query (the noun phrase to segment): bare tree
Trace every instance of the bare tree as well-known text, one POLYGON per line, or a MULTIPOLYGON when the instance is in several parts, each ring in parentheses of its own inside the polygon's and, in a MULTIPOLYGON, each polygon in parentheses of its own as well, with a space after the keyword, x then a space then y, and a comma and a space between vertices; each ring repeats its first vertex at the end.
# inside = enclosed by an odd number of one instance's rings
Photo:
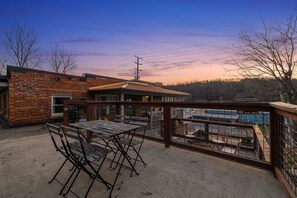
POLYGON ((11 60, 11 62, 17 66, 24 68, 33 68, 40 67, 41 61, 41 57, 39 53, 39 49, 37 37, 33 30, 27 29, 25 27, 18 25, 11 27, 8 31, 4 32, 6 33, 6 38, 4 42, 5 45, 9 56, 11 60))
POLYGON ((227 62, 235 65, 237 71, 241 76, 251 78, 275 78, 282 86, 289 102, 292 103, 297 104, 297 94, 296 89, 293 84, 293 76, 296 70, 296 38, 297 38, 296 25, 297 19, 292 17, 291 17, 286 23, 276 27, 268 27, 263 21, 264 30, 259 33, 251 33, 243 32, 239 35, 240 40, 240 44, 236 45, 232 50, 233 54, 231 60, 227 62))
POLYGON ((64 49, 64 48, 57 44, 56 43, 54 47, 53 47, 51 52, 48 58, 48 62, 54 72, 59 73, 66 74, 75 69, 76 69, 76 57, 70 52, 64 49))

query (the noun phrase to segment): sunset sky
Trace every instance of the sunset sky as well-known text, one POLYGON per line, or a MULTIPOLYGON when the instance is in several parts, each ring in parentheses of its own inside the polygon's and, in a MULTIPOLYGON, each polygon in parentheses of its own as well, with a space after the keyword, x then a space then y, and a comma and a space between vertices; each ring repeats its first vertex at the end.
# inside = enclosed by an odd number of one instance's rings
MULTIPOLYGON (((132 1, 128 0, 116 1, 111 0, 99 1, 53 0, 49 1, 9 0, 0 0, 0 36, 1 44, 5 36, 3 32, 13 25, 19 24, 35 30, 38 35, 41 53, 46 56, 54 44, 59 43, 77 56, 78 67, 72 74, 80 75, 84 73, 90 73, 130 79, 134 78, 135 60, 135 55, 142 57, 141 64, 141 80, 161 82, 168 84, 179 82, 233 78, 231 73, 226 73, 224 68, 229 68, 224 62, 228 59, 228 48, 238 42, 237 34, 242 30, 249 31, 261 30, 262 19, 272 26, 285 22, 289 15, 296 15, 297 0, 232 0, 218 1, 210 0, 206 1, 192 0, 142 0, 132 1)), ((0 45, 0 55, 5 56, 5 50, 3 45, 0 45)), ((46 70, 46 63, 42 66, 46 70)))

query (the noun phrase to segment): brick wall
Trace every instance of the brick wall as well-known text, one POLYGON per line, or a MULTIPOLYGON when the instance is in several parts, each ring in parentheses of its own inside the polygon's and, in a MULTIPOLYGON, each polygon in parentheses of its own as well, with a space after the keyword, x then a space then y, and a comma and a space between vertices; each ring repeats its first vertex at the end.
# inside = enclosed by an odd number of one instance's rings
POLYGON ((82 99, 91 98, 88 94, 88 87, 118 82, 121 80, 101 77, 89 77, 85 78, 79 77, 72 77, 65 75, 59 75, 47 72, 29 70, 24 72, 14 71, 10 71, 8 83, 9 88, 8 99, 9 112, 8 119, 9 125, 23 125, 41 122, 53 121, 62 118, 60 117, 51 117, 51 96, 59 94, 67 94, 72 96, 72 99, 82 99))

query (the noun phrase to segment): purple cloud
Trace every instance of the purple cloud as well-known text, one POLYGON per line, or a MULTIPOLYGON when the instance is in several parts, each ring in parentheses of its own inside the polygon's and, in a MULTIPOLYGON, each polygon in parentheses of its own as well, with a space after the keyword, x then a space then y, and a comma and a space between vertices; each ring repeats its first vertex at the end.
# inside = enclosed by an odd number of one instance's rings
MULTIPOLYGON (((156 76, 160 76, 160 75, 155 73, 155 72, 147 70, 144 70, 140 72, 140 77, 149 77, 156 76)), ((117 73, 118 76, 129 77, 134 77, 134 71, 127 71, 125 72, 121 72, 117 73)))
POLYGON ((51 41, 50 43, 54 43, 71 44, 89 44, 96 43, 112 45, 118 45, 133 46, 133 43, 120 40, 121 41, 111 39, 103 38, 95 38, 89 37, 91 38, 85 37, 81 37, 77 38, 73 38, 64 40, 55 41, 51 41))
POLYGON ((98 42, 102 42, 106 41, 105 39, 91 38, 76 38, 72 39, 69 39, 60 41, 60 43, 91 43, 98 42))
POLYGON ((172 32, 171 34, 176 36, 189 37, 231 37, 231 35, 222 34, 218 34, 210 33, 202 32, 186 31, 179 31, 175 32, 172 32))
POLYGON ((128 56, 132 54, 130 53, 111 53, 95 52, 77 52, 73 53, 73 55, 78 56, 95 56, 106 57, 121 56, 128 56))

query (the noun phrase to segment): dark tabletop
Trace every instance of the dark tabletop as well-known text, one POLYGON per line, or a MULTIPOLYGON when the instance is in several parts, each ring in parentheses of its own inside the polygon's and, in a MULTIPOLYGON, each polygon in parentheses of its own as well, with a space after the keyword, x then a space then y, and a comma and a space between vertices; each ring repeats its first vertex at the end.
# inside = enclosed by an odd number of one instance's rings
POLYGON ((92 121, 87 121, 76 123, 69 124, 74 127, 76 127, 81 129, 85 129, 94 133, 97 133, 111 136, 114 135, 118 135, 124 133, 140 128, 140 126, 130 124, 120 123, 102 120, 96 120, 92 121))

